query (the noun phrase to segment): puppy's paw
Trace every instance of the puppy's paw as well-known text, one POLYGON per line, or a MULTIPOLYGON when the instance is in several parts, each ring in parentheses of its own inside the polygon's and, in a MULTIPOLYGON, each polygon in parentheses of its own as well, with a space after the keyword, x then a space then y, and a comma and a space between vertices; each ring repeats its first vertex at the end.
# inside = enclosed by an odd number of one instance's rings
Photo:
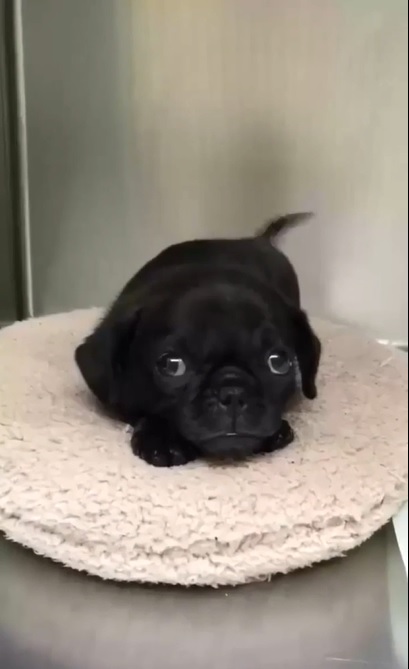
POLYGON ((167 467, 180 466, 188 463, 195 459, 195 455, 192 446, 187 442, 168 431, 162 427, 152 422, 144 422, 142 426, 134 430, 131 440, 131 445, 133 453, 149 464, 158 467, 167 467))
POLYGON ((282 420, 281 426, 277 432, 266 442, 263 447, 262 452, 266 453, 270 453, 282 449, 291 443, 292 443, 295 437, 294 431, 286 420, 282 420))

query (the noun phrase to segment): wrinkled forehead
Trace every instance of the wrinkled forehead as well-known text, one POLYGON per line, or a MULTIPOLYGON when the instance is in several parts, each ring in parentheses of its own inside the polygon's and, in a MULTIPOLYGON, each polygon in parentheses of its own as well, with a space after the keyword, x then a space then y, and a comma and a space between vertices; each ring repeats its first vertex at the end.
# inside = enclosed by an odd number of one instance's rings
POLYGON ((268 306, 260 296, 242 287, 222 286, 209 288, 193 289, 182 296, 175 296, 169 320, 169 341, 182 348, 203 358, 226 354, 230 352, 239 355, 246 353, 251 349, 257 349, 267 347, 281 341, 280 328, 268 306))
POLYGON ((267 305, 258 294, 244 287, 221 284, 217 286, 194 288, 178 298, 175 302, 174 317, 175 324, 188 326, 194 324, 196 329, 214 326, 220 327, 224 326, 239 327, 247 329, 255 329, 261 326, 264 322, 269 320, 269 311, 267 305))

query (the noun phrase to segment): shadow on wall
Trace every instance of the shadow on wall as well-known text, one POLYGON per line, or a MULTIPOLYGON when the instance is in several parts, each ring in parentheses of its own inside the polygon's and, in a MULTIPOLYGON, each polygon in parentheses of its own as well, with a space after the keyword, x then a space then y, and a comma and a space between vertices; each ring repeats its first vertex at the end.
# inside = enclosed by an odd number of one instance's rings
POLYGON ((127 122, 133 83, 128 75, 131 36, 128 4, 109 0, 101 3, 90 0, 59 1, 39 0, 34 3, 22 3, 26 80, 31 232, 35 314, 39 314, 104 303, 113 297, 129 273, 132 255, 140 245, 134 234, 140 227, 137 210, 129 211, 138 174, 128 157, 131 129, 127 122))

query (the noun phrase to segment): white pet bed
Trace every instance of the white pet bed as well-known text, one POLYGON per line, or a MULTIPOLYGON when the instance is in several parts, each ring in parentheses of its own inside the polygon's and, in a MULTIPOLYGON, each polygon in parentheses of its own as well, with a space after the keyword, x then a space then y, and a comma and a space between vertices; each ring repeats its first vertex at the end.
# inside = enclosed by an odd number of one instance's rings
POLYGON ((303 403, 289 419, 298 434, 295 442, 283 451, 235 465, 214 466, 200 461, 180 468, 162 469, 151 467, 132 454, 124 427, 101 415, 73 363, 74 346, 89 332, 100 313, 92 309, 19 323, 0 332, 0 529, 11 539, 64 564, 108 579, 190 585, 215 585, 238 584, 299 568, 339 555, 361 543, 395 514, 407 497, 407 367, 401 356, 344 328, 317 321, 316 325, 325 345, 319 384, 319 400, 303 403))

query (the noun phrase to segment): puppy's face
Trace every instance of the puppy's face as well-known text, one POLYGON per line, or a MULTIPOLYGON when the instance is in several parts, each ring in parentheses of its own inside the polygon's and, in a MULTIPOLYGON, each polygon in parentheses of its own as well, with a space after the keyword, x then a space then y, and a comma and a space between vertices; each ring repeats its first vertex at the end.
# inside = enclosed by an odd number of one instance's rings
POLYGON ((275 434, 280 427, 283 412, 296 387, 296 365, 300 372, 303 394, 311 400, 317 395, 315 382, 320 356, 320 343, 311 328, 304 312, 286 302, 284 298, 259 284, 212 283, 208 288, 203 281, 201 287, 191 288, 196 278, 190 275, 187 280, 164 286, 144 297, 142 306, 136 306, 136 296, 131 292, 118 300, 97 329, 76 349, 76 360, 86 382, 97 398, 119 418, 135 426, 140 418, 156 420, 195 446, 202 455, 242 457, 263 449, 263 443, 275 434))
POLYGON ((254 292, 228 286, 221 286, 210 290, 192 290, 167 302, 159 302, 142 312, 127 363, 127 393, 138 395, 144 414, 163 418, 204 455, 241 457, 254 452, 279 429, 284 409, 296 386, 296 353, 289 316, 281 303, 277 302, 274 308, 254 292), (132 378, 135 384, 132 391, 132 378))

